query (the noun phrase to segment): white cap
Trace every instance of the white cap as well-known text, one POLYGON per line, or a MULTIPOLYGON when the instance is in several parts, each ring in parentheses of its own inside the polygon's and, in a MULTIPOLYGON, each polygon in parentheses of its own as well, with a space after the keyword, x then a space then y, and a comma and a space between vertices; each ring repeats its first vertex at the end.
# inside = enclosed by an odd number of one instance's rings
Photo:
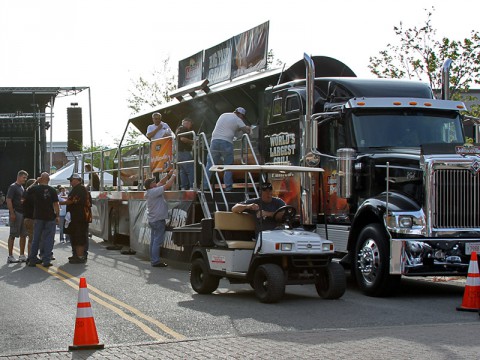
POLYGON ((243 107, 239 107, 235 109, 235 113, 236 112, 245 116, 246 115, 246 111, 243 107))
POLYGON ((81 176, 77 173, 73 173, 70 177, 67 178, 67 180, 75 179, 82 180, 81 176))

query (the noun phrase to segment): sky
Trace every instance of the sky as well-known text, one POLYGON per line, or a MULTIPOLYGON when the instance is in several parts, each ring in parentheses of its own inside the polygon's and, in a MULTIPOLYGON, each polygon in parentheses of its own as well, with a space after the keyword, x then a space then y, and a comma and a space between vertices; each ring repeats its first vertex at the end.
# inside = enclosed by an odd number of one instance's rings
MULTIPOLYGON (((373 77, 368 68, 369 58, 397 40, 392 28, 402 22, 407 27, 422 26, 427 18, 424 9, 436 8, 431 21, 439 36, 457 40, 469 37, 472 30, 479 30, 480 1, 415 0, 391 1, 366 0, 362 1, 286 0, 245 0, 238 2, 219 0, 193 1, 135 0, 84 0, 80 1, 58 0, 0 0, 0 87, 90 86, 93 142, 98 145, 111 145, 122 136, 131 114, 126 102, 134 81, 141 76, 148 77, 154 70, 161 69, 163 62, 168 56, 176 74, 178 61, 270 20, 269 47, 277 57, 288 65, 302 59, 304 54, 330 56, 344 62, 360 77, 373 77)), ((91 144, 88 91, 76 95, 55 99, 52 129, 53 141, 67 141, 67 106, 76 101, 83 110, 84 144, 91 144)))

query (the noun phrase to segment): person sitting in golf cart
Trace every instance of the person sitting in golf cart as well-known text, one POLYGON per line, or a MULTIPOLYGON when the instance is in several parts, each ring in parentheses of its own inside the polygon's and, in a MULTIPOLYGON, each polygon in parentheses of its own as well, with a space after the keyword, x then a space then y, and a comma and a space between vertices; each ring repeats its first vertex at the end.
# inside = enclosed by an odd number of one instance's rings
POLYGON ((273 216, 277 210, 286 205, 282 199, 272 196, 272 184, 268 182, 263 182, 260 188, 261 192, 260 197, 246 200, 246 201, 238 203, 231 208, 232 212, 239 213, 245 212, 252 213, 256 218, 256 236, 260 231, 267 230, 274 230, 282 220, 283 215, 283 211, 278 213, 274 220, 273 216))

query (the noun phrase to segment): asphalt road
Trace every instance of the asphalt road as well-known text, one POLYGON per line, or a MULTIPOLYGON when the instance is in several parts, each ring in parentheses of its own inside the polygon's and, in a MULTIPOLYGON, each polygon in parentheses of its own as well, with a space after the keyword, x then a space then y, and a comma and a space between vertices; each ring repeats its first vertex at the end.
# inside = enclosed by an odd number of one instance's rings
MULTIPOLYGON (((303 334, 311 332, 337 332, 342 337, 342 331, 367 332, 376 329, 396 329, 393 333, 411 332, 412 327, 429 331, 434 328, 436 338, 432 338, 432 346, 440 340, 452 336, 451 328, 475 327, 480 319, 477 313, 455 311, 461 303, 464 292, 464 282, 442 278, 431 280, 406 279, 395 297, 385 298, 365 297, 350 281, 344 296, 338 300, 324 300, 319 298, 313 286, 289 286, 282 302, 275 304, 261 304, 256 298, 252 289, 247 285, 231 285, 223 279, 218 290, 213 295, 198 295, 190 288, 188 268, 179 264, 172 264, 167 268, 151 268, 148 261, 132 255, 123 255, 118 251, 106 250, 107 243, 95 238, 91 243, 90 255, 87 265, 67 264, 71 250, 69 245, 56 243, 54 249, 54 266, 48 269, 39 266, 31 268, 21 264, 6 264, 8 227, 0 225, 0 307, 2 335, 0 339, 0 355, 65 349, 72 344, 78 293, 78 282, 80 277, 86 278, 97 329, 101 342, 109 346, 126 346, 139 343, 164 342, 189 339, 214 339, 218 337, 258 336, 267 337, 271 334, 303 334)), ((477 332, 469 331, 465 336, 477 340, 477 332)), ((18 238, 15 245, 18 257, 18 238)), ((394 346, 395 339, 389 338, 394 346)))

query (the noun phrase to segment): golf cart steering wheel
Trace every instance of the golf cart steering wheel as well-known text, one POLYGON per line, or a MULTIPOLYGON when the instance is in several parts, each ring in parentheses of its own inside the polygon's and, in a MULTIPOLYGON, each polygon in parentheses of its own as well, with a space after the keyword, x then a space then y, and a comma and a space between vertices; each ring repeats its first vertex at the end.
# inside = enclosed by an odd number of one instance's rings
POLYGON ((296 208, 290 205, 285 205, 276 210, 272 216, 272 217, 276 222, 276 217, 278 213, 283 212, 285 212, 284 213, 281 219, 281 222, 290 224, 290 223, 294 218, 296 214, 296 208))

